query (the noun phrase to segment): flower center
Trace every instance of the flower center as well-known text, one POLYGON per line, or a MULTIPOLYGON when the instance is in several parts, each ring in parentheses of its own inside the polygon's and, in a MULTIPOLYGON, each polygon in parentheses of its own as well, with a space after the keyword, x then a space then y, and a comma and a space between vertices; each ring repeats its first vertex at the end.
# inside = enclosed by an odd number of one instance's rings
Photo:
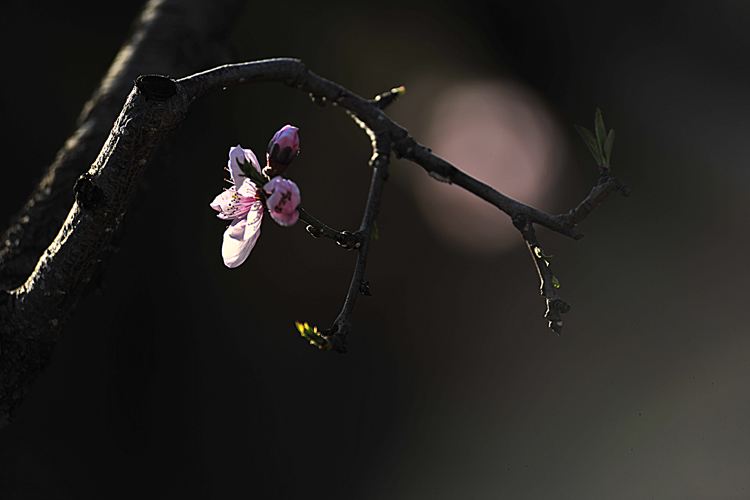
POLYGON ((258 201, 258 198, 251 196, 249 197, 240 195, 236 192, 232 194, 229 202, 222 210, 222 214, 228 218, 235 219, 245 217, 251 209, 254 203, 258 201))

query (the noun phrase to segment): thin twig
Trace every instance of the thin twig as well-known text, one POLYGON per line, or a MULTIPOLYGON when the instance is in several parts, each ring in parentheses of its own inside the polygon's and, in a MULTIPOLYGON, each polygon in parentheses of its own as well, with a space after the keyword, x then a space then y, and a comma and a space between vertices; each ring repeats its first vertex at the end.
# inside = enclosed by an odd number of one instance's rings
MULTIPOLYGON (((321 104, 329 103, 345 108, 371 137, 379 136, 379 144, 385 145, 399 157, 407 159, 419 165, 438 181, 455 184, 500 209, 514 221, 524 221, 522 235, 530 249, 539 247, 533 226, 537 224, 568 237, 579 239, 583 237, 577 226, 616 189, 627 195, 627 189, 611 175, 609 169, 603 170, 598 182, 580 204, 568 213, 553 215, 513 199, 473 177, 437 155, 410 136, 407 130, 391 120, 381 109, 403 93, 403 88, 394 89, 371 100, 364 99, 351 91, 308 70, 298 59, 273 59, 262 61, 225 65, 179 80, 186 86, 188 94, 197 97, 210 90, 257 81, 279 81, 310 94, 315 102, 321 104)), ((562 327, 561 315, 570 308, 554 291, 549 291, 548 266, 541 266, 536 256, 534 261, 547 299, 548 310, 546 314, 551 328, 559 334, 562 327)), ((345 304, 331 331, 348 333, 350 327, 350 315, 353 307, 355 287, 353 278, 345 304)), ((361 274, 355 266, 355 277, 362 279, 361 274)), ((368 251, 365 245, 363 253, 360 249, 360 257, 368 251)))
MULTIPOLYGON (((538 240, 533 226, 525 215, 518 215, 513 218, 513 223, 520 232, 531 254, 540 282, 540 293, 545 299, 547 309, 544 316, 548 321, 549 328, 559 335, 562 331, 563 325, 562 315, 570 310, 570 305, 561 298, 558 291, 561 285, 557 277, 553 274, 548 260, 538 240)), ((573 209, 566 214, 557 216, 573 228, 587 217, 614 192, 618 191, 625 196, 629 195, 630 189, 622 183, 611 174, 611 168, 602 166, 598 180, 586 197, 573 209)))
MULTIPOLYGON (((565 215, 552 215, 514 200, 460 170, 415 141, 404 128, 392 121, 381 109, 398 96, 368 100, 310 71, 297 59, 273 59, 222 66, 178 80, 153 75, 139 78, 96 161, 76 185, 76 200, 61 228, 23 285, 0 296, 0 331, 6 338, 3 347, 11 346, 11 356, 20 355, 42 336, 57 333, 82 293, 110 239, 122 219, 140 175, 167 134, 184 120, 191 103, 211 90, 260 81, 276 81, 310 94, 317 103, 339 106, 346 110, 371 138, 373 153, 371 160, 372 177, 368 196, 359 230, 348 237, 301 210, 301 218, 316 231, 341 243, 355 243, 357 258, 342 309, 327 334, 328 347, 341 351, 346 350, 346 338, 351 328, 351 317, 358 295, 367 292, 365 270, 373 229, 379 210, 392 152, 419 165, 438 180, 454 183, 490 203, 511 217, 530 249, 541 281, 541 289, 548 302, 548 318, 554 327, 561 327, 559 316, 568 307, 557 295, 553 277, 537 239, 533 225, 537 224, 569 237, 580 238, 576 225, 592 212, 619 183, 611 177, 601 180, 577 208, 565 215)), ((0 414, 8 415, 19 399, 14 391, 23 391, 29 382, 27 374, 12 373, 12 380, 0 382, 0 414)), ((403 89, 393 89, 390 94, 403 94, 403 89)))
POLYGON ((339 231, 329 226, 325 223, 315 217, 302 207, 298 208, 300 221, 301 220, 307 224, 306 231, 314 237, 325 237, 334 240, 340 246, 345 249, 355 249, 360 247, 361 243, 361 239, 358 234, 347 231, 339 231))
POLYGON ((599 206, 604 202, 611 193, 618 191, 624 196, 630 195, 630 189, 611 174, 611 168, 601 166, 600 173, 598 181, 592 188, 588 195, 573 209, 565 215, 560 216, 562 219, 567 220, 567 224, 575 225, 579 224, 599 206))
POLYGON ((548 321, 548 325, 555 333, 560 334, 563 326, 562 314, 568 312, 570 307, 558 294, 560 283, 551 270, 549 258, 544 252, 538 240, 533 226, 525 216, 520 215, 513 219, 513 223, 520 232, 529 251, 535 266, 540 283, 540 294, 545 298, 547 309, 544 316, 548 321))
POLYGON ((371 183, 364 212, 358 233, 361 239, 355 266, 343 306, 328 335, 333 349, 339 352, 346 352, 346 339, 350 331, 352 323, 352 314, 357 298, 370 288, 365 286, 365 269, 374 225, 379 211, 384 185, 388 177, 388 171, 390 160, 390 143, 386 138, 376 138, 372 141, 375 153, 370 162, 372 169, 371 183))
POLYGON ((390 119, 383 111, 376 101, 363 98, 337 83, 328 80, 310 71, 298 59, 281 58, 251 62, 225 65, 178 80, 185 88, 188 95, 194 100, 209 91, 248 83, 277 81, 310 94, 320 104, 330 103, 344 108, 357 118, 365 128, 375 134, 388 137, 392 144, 392 150, 397 156, 410 160, 424 168, 434 178, 444 182, 456 184, 498 208, 512 218, 523 214, 533 223, 538 224, 563 235, 578 239, 581 235, 572 221, 560 215, 552 215, 513 199, 462 171, 454 165, 436 155, 428 148, 420 144, 410 136, 407 130, 390 119))

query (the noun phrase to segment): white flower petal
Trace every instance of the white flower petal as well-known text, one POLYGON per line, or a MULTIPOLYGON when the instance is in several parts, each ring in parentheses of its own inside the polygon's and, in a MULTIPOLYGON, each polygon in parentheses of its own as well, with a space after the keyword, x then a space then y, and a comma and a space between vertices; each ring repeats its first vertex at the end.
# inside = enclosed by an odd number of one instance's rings
MULTIPOLYGON (((234 187, 230 188, 223 191, 223 192, 214 198, 210 205, 212 209, 218 212, 222 212, 225 211, 232 201, 234 194, 235 196, 236 191, 234 187)), ((221 216, 221 214, 218 215, 221 216)))
POLYGON ((256 156, 252 150, 243 148, 239 145, 230 148, 229 153, 228 167, 230 172, 231 178, 236 188, 237 186, 238 189, 246 178, 240 167, 240 162, 245 163, 250 162, 257 171, 261 171, 259 163, 256 156))
POLYGON ((258 211, 251 211, 246 218, 238 219, 234 220, 223 234, 222 255, 225 265, 230 268, 234 268, 240 265, 246 260, 257 241, 260 235, 260 230, 262 219, 262 212, 258 211))
POLYGON ((254 183, 246 177, 237 190, 239 195, 245 197, 255 197, 257 193, 257 189, 254 183))

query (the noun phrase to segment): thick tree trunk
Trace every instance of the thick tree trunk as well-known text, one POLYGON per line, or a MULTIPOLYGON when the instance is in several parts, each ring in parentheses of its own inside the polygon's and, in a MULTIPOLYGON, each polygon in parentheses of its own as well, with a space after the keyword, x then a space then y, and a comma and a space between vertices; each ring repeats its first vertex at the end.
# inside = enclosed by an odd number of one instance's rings
MULTIPOLYGON (((72 222, 77 224, 81 218, 100 217, 85 211, 86 203, 96 204, 101 187, 92 187, 81 175, 89 169, 102 151, 100 159, 105 157, 102 147, 111 131, 116 140, 125 139, 114 133, 126 133, 134 128, 124 123, 112 130, 112 125, 121 110, 137 76, 151 73, 181 75, 225 60, 227 56, 226 41, 229 30, 243 3, 239 0, 151 0, 146 5, 129 41, 123 45, 98 89, 84 107, 78 121, 78 128, 66 142, 25 205, 5 232, 0 244, 0 310, 6 318, 19 318, 18 309, 26 306, 13 298, 12 289, 22 286, 37 265, 44 265, 40 258, 57 234, 57 240, 66 239, 72 222), (74 185, 78 202, 73 211, 74 185)), ((31 383, 48 363, 66 315, 70 312, 80 293, 54 298, 56 290, 45 290, 43 294, 47 299, 64 302, 64 315, 54 310, 48 315, 27 317, 22 321, 2 321, 0 328, 0 427, 8 423, 31 383)), ((133 178, 151 156, 152 151, 141 151, 140 163, 121 159, 120 168, 131 169, 127 178, 133 178)), ((117 204, 122 212, 110 214, 94 223, 110 225, 110 236, 125 210, 123 204, 117 204)), ((82 262, 89 270, 78 277, 80 289, 90 279, 97 262, 82 262)), ((140 127, 160 118, 158 111, 143 117, 140 127)), ((58 258, 77 259, 76 255, 69 253, 58 258)), ((109 245, 106 237, 97 244, 109 245)), ((162 132, 170 127, 158 127, 162 132)), ((123 195, 129 196, 130 188, 123 195)))

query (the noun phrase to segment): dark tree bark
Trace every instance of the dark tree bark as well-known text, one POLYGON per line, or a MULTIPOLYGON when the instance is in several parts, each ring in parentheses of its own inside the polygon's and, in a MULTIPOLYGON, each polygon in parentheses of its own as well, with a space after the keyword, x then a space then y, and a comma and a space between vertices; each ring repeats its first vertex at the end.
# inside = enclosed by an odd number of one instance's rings
MULTIPOLYGON (((58 309, 48 311, 50 315, 27 317, 28 321, 18 322, 19 314, 10 314, 9 308, 23 307, 23 304, 10 304, 8 291, 23 285, 37 265, 39 259, 59 232, 74 200, 74 183, 88 168, 97 169, 95 161, 138 75, 153 73, 181 75, 227 60, 227 35, 244 2, 240 0, 150 0, 145 6, 129 40, 123 45, 99 87, 84 107, 78 119, 78 127, 60 150, 20 212, 16 215, 0 242, 0 291, 0 301, 8 318, 0 332, 0 427, 8 422, 31 382, 48 363, 63 321, 58 309)), ((95 204, 102 187, 91 187, 83 176, 77 186, 78 197, 83 206, 95 204)), ((67 291, 62 310, 68 311, 80 295, 67 291)), ((91 276, 91 272, 71 277, 81 288, 91 276)), ((160 117, 150 115, 139 117, 141 125, 147 125, 160 117)), ((121 132, 135 131, 135 122, 121 126, 121 132)), ((160 122, 156 125, 160 132, 170 129, 160 122)), ((98 238, 97 244, 106 245, 108 238, 98 238)), ((48 289, 45 293, 50 299, 57 291, 48 289)), ((76 259, 75 251, 63 258, 76 259)), ((121 196, 129 196, 132 185, 121 196)), ((102 234, 111 236, 112 224, 109 231, 102 234)), ((129 178, 138 172, 127 172, 129 178)), ((80 217, 90 217, 85 212, 80 217)))
POLYGON ((83 108, 78 120, 78 127, 58 152, 54 161, 47 169, 42 179, 0 240, 0 289, 11 289, 21 285, 33 270, 39 258, 57 233, 73 201, 73 186, 77 178, 88 169, 96 158, 137 76, 151 73, 184 75, 227 59, 226 40, 229 28, 243 4, 242 0, 151 0, 146 4, 130 38, 122 47, 100 85, 83 108))

